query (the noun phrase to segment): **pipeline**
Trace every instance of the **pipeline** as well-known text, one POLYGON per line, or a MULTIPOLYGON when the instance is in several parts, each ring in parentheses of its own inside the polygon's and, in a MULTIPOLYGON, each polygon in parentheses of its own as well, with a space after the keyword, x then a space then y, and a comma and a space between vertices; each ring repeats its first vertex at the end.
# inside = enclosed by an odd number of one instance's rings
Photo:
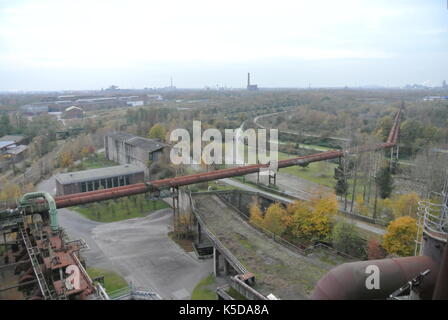
POLYGON ((30 199, 39 198, 45 198, 46 202, 47 202, 50 215, 51 230, 54 232, 58 231, 59 227, 58 223, 57 208, 56 203, 52 196, 49 193, 45 192, 31 192, 33 193, 28 193, 23 196, 19 201, 20 206, 25 206, 30 205, 30 199))
POLYGON ((313 293, 310 299, 317 300, 353 300, 376 299, 386 299, 398 288, 427 269, 431 270, 419 289, 419 295, 421 299, 430 299, 436 282, 440 266, 429 257, 425 256, 410 256, 412 257, 395 258, 353 262, 343 264, 334 268, 321 278, 316 285, 313 293), (367 267, 372 265, 377 266, 379 271, 379 289, 367 288, 366 283, 367 277, 371 274, 367 267))

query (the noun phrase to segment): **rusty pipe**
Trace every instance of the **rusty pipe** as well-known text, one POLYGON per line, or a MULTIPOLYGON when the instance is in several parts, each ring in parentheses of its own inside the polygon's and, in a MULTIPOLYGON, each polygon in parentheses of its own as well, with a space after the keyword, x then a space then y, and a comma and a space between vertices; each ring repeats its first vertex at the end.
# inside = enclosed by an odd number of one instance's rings
POLYGON ((377 299, 387 299, 389 295, 425 270, 430 269, 430 273, 424 280, 419 290, 421 299, 430 299, 434 288, 439 270, 439 266, 430 257, 424 256, 413 256, 411 257, 395 258, 353 262, 343 264, 332 269, 318 281, 312 294, 311 299, 316 300, 354 300, 377 299), (379 274, 379 288, 368 289, 366 283, 371 272, 366 268, 371 265, 378 266, 379 274))

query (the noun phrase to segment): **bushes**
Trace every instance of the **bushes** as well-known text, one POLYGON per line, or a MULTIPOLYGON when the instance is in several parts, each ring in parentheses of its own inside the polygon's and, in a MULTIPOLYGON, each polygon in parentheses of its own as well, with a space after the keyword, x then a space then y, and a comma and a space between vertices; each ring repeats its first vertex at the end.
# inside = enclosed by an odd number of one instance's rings
POLYGON ((366 257, 365 243, 360 237, 357 230, 355 225, 353 223, 349 223, 341 220, 334 225, 332 233, 332 239, 333 247, 337 250, 343 252, 352 256, 361 257, 366 257))

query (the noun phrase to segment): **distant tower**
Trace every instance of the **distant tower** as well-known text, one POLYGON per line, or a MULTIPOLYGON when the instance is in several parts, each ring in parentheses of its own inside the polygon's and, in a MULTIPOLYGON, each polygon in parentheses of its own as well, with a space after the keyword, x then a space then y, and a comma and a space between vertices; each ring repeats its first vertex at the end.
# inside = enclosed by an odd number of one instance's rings
POLYGON ((251 85, 250 82, 250 73, 248 73, 247 84, 247 90, 249 91, 253 91, 258 90, 258 86, 255 84, 256 85, 251 85))
POLYGON ((448 86, 446 80, 443 80, 442 87, 443 88, 445 89, 448 88, 448 86))

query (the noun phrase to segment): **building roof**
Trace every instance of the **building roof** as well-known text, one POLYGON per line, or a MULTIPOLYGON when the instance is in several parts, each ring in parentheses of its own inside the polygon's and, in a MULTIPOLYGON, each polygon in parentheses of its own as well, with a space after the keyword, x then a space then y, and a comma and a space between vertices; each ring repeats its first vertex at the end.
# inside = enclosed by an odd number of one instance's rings
POLYGON ((89 181, 100 179, 104 179, 118 176, 139 173, 144 173, 143 169, 137 166, 129 164, 125 164, 127 165, 122 165, 102 168, 86 170, 74 172, 65 173, 56 175, 55 179, 62 184, 68 184, 80 182, 89 181))
POLYGON ((25 139, 26 137, 23 135, 5 135, 0 138, 0 142, 13 142, 18 143, 25 139))
POLYGON ((110 138, 120 141, 132 146, 146 150, 148 152, 153 152, 163 148, 167 146, 167 145, 157 140, 153 139, 149 139, 132 135, 127 133, 116 132, 107 134, 110 138))
POLYGON ((6 153, 9 154, 13 155, 17 155, 23 152, 28 149, 28 147, 24 145, 19 145, 19 146, 7 149, 6 153))
POLYGON ((0 141, 0 149, 6 148, 7 147, 11 145, 13 145, 16 143, 13 141, 0 141))
POLYGON ((76 110, 83 111, 83 109, 75 106, 70 106, 72 107, 67 107, 69 108, 65 109, 65 111, 69 111, 76 110))

